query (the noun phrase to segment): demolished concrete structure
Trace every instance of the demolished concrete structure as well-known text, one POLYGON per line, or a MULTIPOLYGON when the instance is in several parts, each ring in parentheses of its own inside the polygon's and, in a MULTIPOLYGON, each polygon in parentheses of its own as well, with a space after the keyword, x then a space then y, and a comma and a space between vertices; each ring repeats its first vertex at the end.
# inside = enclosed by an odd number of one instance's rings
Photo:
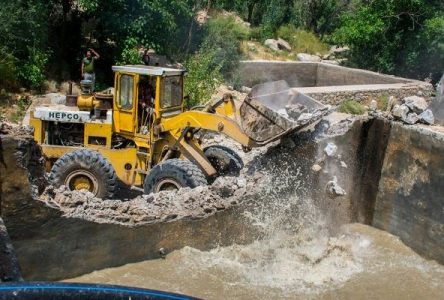
MULTIPOLYGON (((39 148, 24 131, 0 130, 0 188, 1 212, 21 264, 25 280, 55 280, 72 277, 99 269, 161 257, 167 252, 187 246, 205 250, 224 245, 249 243, 263 236, 263 230, 248 217, 258 209, 275 209, 275 199, 312 199, 327 220, 330 230, 334 231, 342 224, 356 222, 368 224, 398 235, 402 241, 424 256, 444 263, 444 215, 441 188, 444 177, 444 130, 440 127, 430 127, 422 125, 408 126, 379 117, 351 117, 340 113, 328 116, 314 128, 244 155, 246 165, 240 178, 221 178, 210 186, 138 197, 125 201, 103 201, 83 192, 71 192, 49 188, 39 197, 46 182, 39 148)), ((287 79, 297 97, 312 97, 326 103, 338 104, 345 99, 367 99, 386 94, 401 99, 415 94, 428 99, 432 92, 430 84, 365 71, 310 63, 270 63, 256 62, 242 68, 250 76, 243 80, 287 79), (259 78, 251 78, 254 69, 259 78)), ((228 141, 218 135, 212 142, 220 144, 228 141)), ((298 214, 298 205, 289 209, 298 214)))
POLYGON ((72 277, 99 269, 160 257, 159 249, 163 248, 166 252, 188 246, 203 250, 234 243, 245 244, 261 238, 262 232, 246 214, 261 205, 273 207, 273 198, 285 199, 290 196, 313 199, 328 221, 331 231, 344 223, 358 222, 369 224, 396 234, 408 245, 424 256, 444 262, 443 216, 440 189, 444 176, 444 133, 428 127, 406 126, 382 119, 364 118, 352 119, 343 115, 327 117, 313 132, 302 133, 263 149, 258 149, 251 153, 241 178, 227 178, 210 186, 193 190, 185 189, 178 192, 144 196, 128 201, 102 201, 82 192, 71 193, 64 191, 51 196, 52 190, 47 190, 42 200, 31 193, 42 181, 42 168, 38 148, 28 136, 1 135, 3 160, 7 168, 1 166, 1 183, 2 214, 19 258, 25 280, 54 280, 72 277), (335 175, 335 182, 343 191, 331 199, 325 189, 335 175), (334 148, 333 144, 338 148, 328 156, 323 149, 334 148), (188 205, 190 214, 177 212, 188 205), (316 172, 311 169, 316 163, 323 169, 316 172))
POLYGON ((394 96, 400 99, 414 95, 418 95, 426 98, 430 98, 433 92, 433 86, 429 83, 377 73, 369 71, 349 68, 322 63, 312 62, 289 62, 267 61, 242 61, 240 64, 240 75, 242 84, 248 86, 252 86, 256 84, 265 82, 283 80, 287 81, 295 94, 301 94, 305 95, 329 105, 337 105, 344 101, 352 99, 360 102, 364 102, 386 96, 394 96))

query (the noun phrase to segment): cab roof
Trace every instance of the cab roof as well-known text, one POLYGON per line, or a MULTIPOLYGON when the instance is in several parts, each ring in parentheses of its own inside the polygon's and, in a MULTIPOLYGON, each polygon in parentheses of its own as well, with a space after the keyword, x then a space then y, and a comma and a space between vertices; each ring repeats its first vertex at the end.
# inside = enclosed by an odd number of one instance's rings
POLYGON ((169 68, 152 66, 138 65, 127 65, 123 66, 113 66, 112 69, 115 72, 119 72, 134 73, 143 75, 158 76, 173 76, 182 75, 186 73, 186 71, 185 70, 169 68))

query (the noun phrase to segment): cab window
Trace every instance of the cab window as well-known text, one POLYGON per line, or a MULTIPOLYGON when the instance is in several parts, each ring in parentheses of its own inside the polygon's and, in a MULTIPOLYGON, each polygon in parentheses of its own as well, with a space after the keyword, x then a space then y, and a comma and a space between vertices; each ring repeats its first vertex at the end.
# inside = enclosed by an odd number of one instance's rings
POLYGON ((182 76, 172 76, 163 78, 162 82, 161 91, 161 108, 166 108, 178 106, 182 105, 182 96, 183 98, 182 91, 183 93, 182 84, 182 76))
POLYGON ((120 92, 119 103, 118 103, 121 108, 130 110, 133 106, 133 86, 134 80, 133 76, 127 75, 122 75, 120 78, 120 92))

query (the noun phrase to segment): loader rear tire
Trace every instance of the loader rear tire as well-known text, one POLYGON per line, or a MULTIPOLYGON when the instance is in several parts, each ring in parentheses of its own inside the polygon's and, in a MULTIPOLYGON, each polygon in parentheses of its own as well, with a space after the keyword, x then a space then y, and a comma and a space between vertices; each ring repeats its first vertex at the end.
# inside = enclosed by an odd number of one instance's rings
POLYGON ((205 155, 210 162, 217 171, 219 176, 239 176, 241 170, 244 166, 242 159, 235 151, 227 147, 220 145, 214 145, 206 148, 204 150, 205 155))
POLYGON ((190 161, 178 159, 170 159, 155 166, 146 177, 144 183, 144 193, 147 194, 161 192, 159 191, 177 190, 183 187, 195 188, 195 187, 208 184, 206 177, 198 167, 190 161))
POLYGON ((105 199, 109 199, 113 197, 117 189, 117 177, 114 169, 107 159, 105 158, 99 153, 95 151, 86 149, 81 149, 65 154, 56 161, 51 170, 49 177, 49 182, 56 187, 64 185, 71 190, 80 190, 84 189, 89 191, 99 198, 105 199))

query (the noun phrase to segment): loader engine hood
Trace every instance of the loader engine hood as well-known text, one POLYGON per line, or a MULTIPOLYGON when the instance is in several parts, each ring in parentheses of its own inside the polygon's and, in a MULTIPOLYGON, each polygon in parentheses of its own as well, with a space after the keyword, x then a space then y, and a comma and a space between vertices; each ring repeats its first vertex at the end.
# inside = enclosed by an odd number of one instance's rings
POLYGON ((277 139, 285 135, 303 128, 319 120, 331 111, 330 107, 323 104, 305 95, 290 89, 286 81, 275 81, 254 86, 240 107, 241 125, 244 132, 253 140, 259 144, 265 144, 277 139))

